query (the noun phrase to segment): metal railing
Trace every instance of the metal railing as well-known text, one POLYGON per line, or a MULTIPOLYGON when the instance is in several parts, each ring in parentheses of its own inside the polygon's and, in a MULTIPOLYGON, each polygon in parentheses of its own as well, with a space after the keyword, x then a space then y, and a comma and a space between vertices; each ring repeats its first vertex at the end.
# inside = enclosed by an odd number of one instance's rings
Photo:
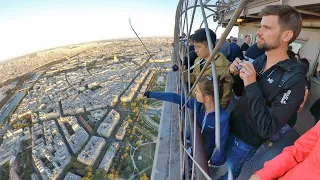
MULTIPOLYGON (((213 6, 217 8, 226 8, 226 4, 221 2, 214 1, 215 5, 211 5, 209 0, 200 0, 198 6, 198 0, 195 0, 193 5, 189 0, 180 0, 177 9, 176 14, 174 38, 174 52, 173 59, 174 63, 178 64, 180 70, 179 73, 179 80, 178 90, 182 98, 186 99, 184 105, 181 98, 181 104, 179 129, 181 130, 180 136, 181 140, 180 148, 182 165, 181 170, 181 179, 189 179, 188 157, 191 159, 192 163, 191 179, 210 179, 208 164, 206 157, 206 153, 204 150, 204 145, 200 130, 196 122, 195 107, 193 112, 186 108, 186 104, 190 99, 191 93, 209 65, 212 64, 212 71, 214 92, 215 114, 215 142, 216 148, 214 152, 220 149, 220 108, 218 86, 218 82, 215 63, 213 60, 218 51, 226 39, 237 19, 240 15, 246 4, 250 0, 242 0, 229 5, 237 5, 233 15, 233 16, 229 22, 216 47, 211 40, 207 18, 211 16, 206 15, 205 9, 213 6), (192 87, 190 83, 190 66, 189 47, 188 49, 190 35, 196 11, 200 6, 200 9, 205 27, 207 40, 210 52, 210 55, 192 87), (188 127, 189 122, 192 145, 192 155, 187 151, 186 142, 186 131, 188 127), (181 60, 185 60, 186 55, 188 60, 187 68, 188 76, 188 82, 186 86, 183 73, 184 69, 181 60), (181 35, 186 31, 186 45, 184 40, 179 39, 179 35, 181 35), (191 20, 189 23, 188 10, 192 10, 192 15, 191 20)), ((220 13, 215 15, 221 15, 220 13)))

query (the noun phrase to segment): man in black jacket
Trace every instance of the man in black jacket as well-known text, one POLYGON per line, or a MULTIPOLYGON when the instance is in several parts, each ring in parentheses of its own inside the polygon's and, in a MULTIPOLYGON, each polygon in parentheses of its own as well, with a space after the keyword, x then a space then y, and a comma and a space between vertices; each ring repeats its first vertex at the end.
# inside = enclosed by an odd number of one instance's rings
MULTIPOLYGON (((301 15, 292 7, 285 5, 272 5, 263 9, 260 15, 262 16, 261 25, 257 32, 258 39, 258 47, 266 51, 266 55, 261 56, 255 60, 254 65, 247 61, 242 62, 237 58, 230 66, 230 71, 234 76, 235 85, 234 88, 240 88, 244 87, 242 95, 230 116, 230 134, 228 138, 227 157, 227 166, 231 169, 234 180, 238 177, 245 162, 249 160, 254 154, 257 148, 281 129, 298 109, 304 98, 305 86, 305 75, 302 73, 293 74, 288 80, 283 80, 284 74, 295 72, 297 68, 302 66, 297 65, 297 61, 289 58, 287 54, 288 45, 296 39, 300 32, 302 23, 301 15)), ((227 174, 221 178, 227 180, 227 174)))

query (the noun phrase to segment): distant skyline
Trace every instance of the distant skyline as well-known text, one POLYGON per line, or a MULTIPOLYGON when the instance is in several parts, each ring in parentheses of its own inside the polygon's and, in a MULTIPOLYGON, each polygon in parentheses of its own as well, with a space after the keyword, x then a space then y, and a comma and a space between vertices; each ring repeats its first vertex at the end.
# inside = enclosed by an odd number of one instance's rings
MULTIPOLYGON (((111 0, 72 0, 68 1, 64 0, 50 0, 46 1, 34 0, 20 1, 0 0, 1 4, 0 9, 0 47, 1 51, 0 56, 0 61, 47 49, 66 45, 92 41, 125 38, 134 38, 135 36, 130 27, 128 19, 131 18, 132 24, 139 36, 144 37, 173 37, 175 13, 178 2, 178 0, 121 0, 117 1, 111 0)), ((222 33, 217 32, 218 37, 222 33)))

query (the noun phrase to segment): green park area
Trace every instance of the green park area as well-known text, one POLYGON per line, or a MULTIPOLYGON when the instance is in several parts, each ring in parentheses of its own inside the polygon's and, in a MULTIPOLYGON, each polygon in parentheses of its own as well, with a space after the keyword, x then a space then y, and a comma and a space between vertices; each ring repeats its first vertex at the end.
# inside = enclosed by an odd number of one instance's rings
POLYGON ((21 159, 22 171, 21 178, 27 180, 31 180, 31 175, 32 175, 34 171, 33 172, 32 160, 33 162, 32 155, 32 149, 28 144, 26 141, 22 141, 21 145, 22 149, 24 149, 21 154, 21 159))
MULTIPOLYGON (((139 171, 140 172, 145 170, 151 167, 152 169, 154 155, 155 151, 156 144, 155 143, 151 143, 149 144, 148 144, 141 146, 137 148, 134 155, 134 159, 136 163, 137 168, 139 171)), ((151 174, 147 174, 148 176, 149 178, 151 174)))
POLYGON ((10 179, 9 176, 9 162, 6 163, 1 166, 1 171, 0 174, 1 172, 0 180, 6 180, 10 179))

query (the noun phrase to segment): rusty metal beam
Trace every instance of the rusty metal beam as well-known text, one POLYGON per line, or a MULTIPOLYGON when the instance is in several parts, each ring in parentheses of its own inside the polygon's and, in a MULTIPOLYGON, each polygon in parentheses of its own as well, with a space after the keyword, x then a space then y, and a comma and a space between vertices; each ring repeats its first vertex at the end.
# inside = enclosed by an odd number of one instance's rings
MULTIPOLYGON (((208 7, 215 7, 220 8, 218 7, 224 8, 228 8, 231 6, 227 5, 206 5, 203 7, 211 11, 216 12, 218 11, 215 11, 208 7)), ((186 9, 187 10, 182 11, 182 14, 186 12, 184 11, 187 11, 195 7, 193 6, 191 6, 186 9)), ((196 5, 196 7, 200 7, 200 5, 196 5)))
POLYGON ((258 16, 251 15, 247 15, 244 17, 255 18, 260 19, 262 17, 258 16))
POLYGON ((306 10, 298 9, 296 7, 296 9, 299 13, 311 15, 318 16, 320 17, 320 13, 315 12, 306 10))

